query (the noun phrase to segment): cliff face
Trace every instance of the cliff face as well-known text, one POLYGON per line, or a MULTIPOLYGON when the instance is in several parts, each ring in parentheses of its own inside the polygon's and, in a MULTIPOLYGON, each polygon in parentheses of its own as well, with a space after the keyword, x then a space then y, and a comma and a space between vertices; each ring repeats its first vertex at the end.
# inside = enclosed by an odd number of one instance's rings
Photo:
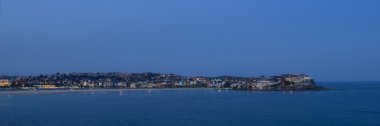
POLYGON ((267 90, 310 90, 317 89, 320 87, 318 86, 313 82, 315 81, 307 81, 309 82, 304 82, 288 84, 279 84, 266 87, 267 90))
POLYGON ((259 78, 255 81, 250 83, 242 84, 237 84, 232 86, 233 89, 250 90, 313 90, 320 89, 321 87, 315 84, 314 80, 309 76, 304 74, 297 75, 291 74, 285 74, 287 75, 268 77, 259 78))

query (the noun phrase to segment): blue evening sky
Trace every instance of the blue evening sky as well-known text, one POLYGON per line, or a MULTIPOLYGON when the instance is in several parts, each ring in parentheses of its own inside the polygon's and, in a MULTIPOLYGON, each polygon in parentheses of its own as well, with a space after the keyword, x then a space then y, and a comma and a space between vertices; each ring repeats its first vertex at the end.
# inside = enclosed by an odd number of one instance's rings
POLYGON ((45 74, 59 72, 149 72, 174 73, 179 75, 206 76, 226 75, 243 76, 274 75, 284 73, 304 73, 309 74, 318 80, 327 81, 367 81, 380 80, 380 0, 375 0, 2 0, 0 19, 0 74, 13 75, 26 75, 45 74))

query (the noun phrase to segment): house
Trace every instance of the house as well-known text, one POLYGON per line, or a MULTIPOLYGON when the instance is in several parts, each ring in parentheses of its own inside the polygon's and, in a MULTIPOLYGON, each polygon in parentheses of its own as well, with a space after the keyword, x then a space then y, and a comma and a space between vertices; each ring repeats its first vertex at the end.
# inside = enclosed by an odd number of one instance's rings
POLYGON ((35 85, 33 86, 41 89, 55 89, 59 88, 54 85, 48 84, 44 84, 42 85, 35 85))
POLYGON ((183 80, 180 81, 175 85, 179 86, 183 86, 187 83, 183 80))
POLYGON ((157 88, 158 85, 155 83, 148 83, 147 88, 157 88))
POLYGON ((310 77, 304 74, 295 75, 291 75, 289 74, 287 75, 283 75, 285 76, 285 80, 289 82, 299 83, 308 82, 312 81, 313 79, 310 77))
POLYGON ((132 85, 131 83, 129 87, 132 88, 137 88, 136 84, 134 83, 132 83, 132 85))
POLYGON ((118 87, 127 87, 127 84, 123 82, 119 82, 115 85, 118 87))
POLYGON ((8 79, 0 79, 0 87, 7 87, 11 86, 11 81, 8 79))

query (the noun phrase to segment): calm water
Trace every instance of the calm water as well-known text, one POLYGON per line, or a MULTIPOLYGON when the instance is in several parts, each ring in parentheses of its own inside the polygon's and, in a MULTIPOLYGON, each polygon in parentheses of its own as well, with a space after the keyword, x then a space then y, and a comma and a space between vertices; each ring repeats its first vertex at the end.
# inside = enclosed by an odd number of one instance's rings
POLYGON ((146 91, 103 92, 89 93, 67 94, 41 95, 26 95, 0 96, 0 126, 77 126, 81 125, 100 126, 109 126, 113 125, 120 126, 276 126, 280 125, 285 126, 380 126, 380 83, 370 82, 343 82, 341 83, 323 83, 321 84, 330 87, 338 88, 338 90, 330 91, 288 92, 256 92, 234 91, 224 91, 220 92, 206 89, 194 90, 146 91))

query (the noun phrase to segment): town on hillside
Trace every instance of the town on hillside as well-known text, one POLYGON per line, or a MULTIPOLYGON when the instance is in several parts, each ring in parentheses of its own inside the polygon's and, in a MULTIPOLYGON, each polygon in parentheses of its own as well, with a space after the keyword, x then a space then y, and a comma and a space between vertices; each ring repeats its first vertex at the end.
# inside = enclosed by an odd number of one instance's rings
POLYGON ((190 77, 180 76, 173 74, 167 74, 153 73, 147 72, 149 73, 59 73, 47 75, 29 76, 0 76, 0 88, 4 88, 12 90, 25 89, 25 90, 38 89, 82 89, 105 88, 132 88, 130 89, 139 88, 227 88, 239 90, 298 90, 315 89, 319 88, 311 77, 305 74, 285 74, 278 76, 243 77, 226 76, 210 77, 190 77))

